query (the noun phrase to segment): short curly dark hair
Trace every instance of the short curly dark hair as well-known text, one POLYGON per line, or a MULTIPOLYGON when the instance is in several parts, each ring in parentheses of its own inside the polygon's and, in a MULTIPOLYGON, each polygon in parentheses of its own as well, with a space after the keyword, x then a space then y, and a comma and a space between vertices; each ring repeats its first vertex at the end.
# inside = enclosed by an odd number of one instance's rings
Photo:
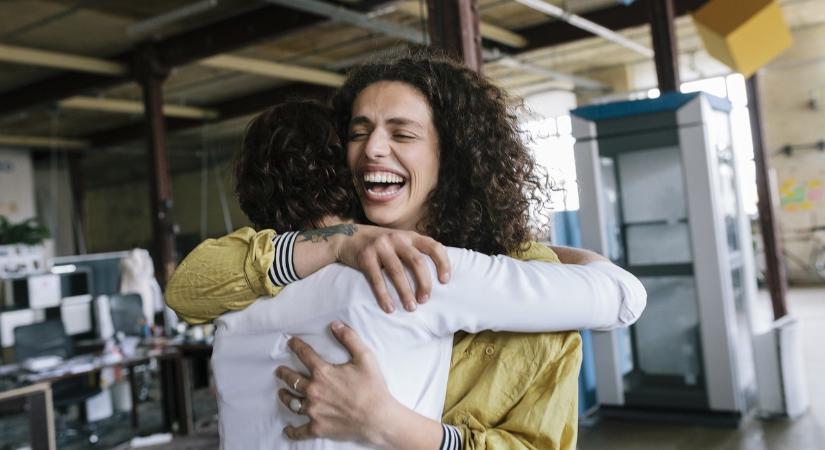
POLYGON ((525 249, 534 234, 530 224, 531 209, 541 214, 547 205, 540 191, 550 186, 546 178, 538 175, 533 157, 522 138, 517 115, 523 105, 484 77, 437 52, 426 48, 415 48, 384 56, 356 67, 349 72, 347 79, 333 99, 339 135, 347 141, 353 105, 358 95, 371 84, 382 81, 399 81, 416 88, 428 100, 439 141, 440 166, 437 185, 429 196, 427 209, 418 230, 446 245, 466 248, 489 254, 504 254, 525 249))
POLYGON ((288 101, 270 108, 256 116, 247 127, 242 145, 235 158, 234 170, 236 179, 235 190, 242 210, 257 229, 271 228, 280 232, 316 228, 326 216, 335 215, 345 219, 353 218, 358 205, 345 155, 336 132, 331 108, 313 101, 288 101))

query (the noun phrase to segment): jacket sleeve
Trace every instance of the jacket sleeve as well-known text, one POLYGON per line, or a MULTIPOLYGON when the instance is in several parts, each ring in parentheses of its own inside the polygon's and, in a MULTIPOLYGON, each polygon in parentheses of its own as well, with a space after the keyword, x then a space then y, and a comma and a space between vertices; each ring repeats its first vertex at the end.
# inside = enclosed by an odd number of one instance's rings
POLYGON ((274 229, 257 232, 248 226, 218 239, 208 239, 200 244, 182 261, 167 284, 165 298, 167 305, 189 324, 206 323, 226 312, 245 308, 261 296, 275 296, 281 288, 273 284, 268 275, 268 271, 272 264, 274 253, 272 239, 275 235, 274 229))

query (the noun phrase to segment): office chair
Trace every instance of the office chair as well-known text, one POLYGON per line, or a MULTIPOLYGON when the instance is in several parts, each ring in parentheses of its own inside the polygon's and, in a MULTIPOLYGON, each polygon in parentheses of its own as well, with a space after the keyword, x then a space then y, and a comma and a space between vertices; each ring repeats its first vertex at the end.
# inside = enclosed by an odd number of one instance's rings
MULTIPOLYGON (((59 356, 65 359, 71 358, 74 354, 73 343, 65 331, 62 321, 58 320, 49 320, 47 321, 16 327, 13 331, 15 340, 14 349, 15 359, 19 364, 30 358, 42 356, 59 356)), ((90 385, 88 378, 78 376, 52 383, 52 390, 53 402, 55 409, 62 410, 63 415, 67 414, 68 408, 75 404, 81 404, 81 417, 85 409, 85 401, 102 392, 96 385, 90 385)), ((63 438, 79 434, 78 430, 73 430, 63 426, 63 438)), ((96 441, 98 437, 90 430, 89 439, 96 441)))

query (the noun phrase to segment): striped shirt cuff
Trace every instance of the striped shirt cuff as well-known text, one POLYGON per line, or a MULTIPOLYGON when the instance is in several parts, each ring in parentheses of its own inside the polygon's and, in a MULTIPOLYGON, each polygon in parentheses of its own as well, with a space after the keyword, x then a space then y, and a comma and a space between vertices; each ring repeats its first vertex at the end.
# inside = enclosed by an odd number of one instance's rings
POLYGON ((461 436, 460 432, 458 428, 447 424, 442 424, 443 434, 441 444, 439 448, 441 450, 461 450, 462 448, 461 436))
POLYGON ((274 259, 268 274, 271 282, 277 286, 285 286, 300 279, 297 275, 294 264, 294 244, 299 232, 287 232, 274 236, 272 240, 274 249, 274 259))

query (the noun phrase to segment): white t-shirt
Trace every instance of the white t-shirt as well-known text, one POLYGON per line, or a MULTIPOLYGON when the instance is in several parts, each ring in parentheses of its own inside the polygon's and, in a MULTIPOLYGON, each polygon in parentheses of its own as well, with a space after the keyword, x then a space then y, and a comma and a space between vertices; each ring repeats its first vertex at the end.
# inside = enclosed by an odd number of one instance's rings
POLYGON ((608 329, 635 323, 646 305, 646 293, 640 282, 626 271, 608 262, 598 262, 585 265, 568 265, 520 261, 504 256, 489 256, 463 249, 447 248, 452 268, 450 283, 443 285, 434 279, 431 299, 414 312, 406 312, 398 305, 394 314, 387 314, 380 309, 364 276, 359 272, 338 264, 328 266, 308 277, 285 287, 275 299, 263 298, 244 310, 225 314, 218 319, 212 361, 219 399, 221 448, 235 450, 270 449, 360 449, 368 448, 356 443, 319 439, 293 442, 285 438, 282 431, 287 424, 298 426, 309 420, 292 412, 277 399, 277 390, 286 386, 274 376, 275 369, 282 364, 307 374, 306 369, 287 347, 287 341, 295 335, 311 345, 320 356, 332 363, 345 363, 351 358, 328 330, 332 320, 341 320, 352 328, 374 353, 392 395, 404 405, 429 418, 440 421, 446 390, 454 333, 461 330, 473 333, 484 330, 526 332, 542 332, 584 329, 608 329))

